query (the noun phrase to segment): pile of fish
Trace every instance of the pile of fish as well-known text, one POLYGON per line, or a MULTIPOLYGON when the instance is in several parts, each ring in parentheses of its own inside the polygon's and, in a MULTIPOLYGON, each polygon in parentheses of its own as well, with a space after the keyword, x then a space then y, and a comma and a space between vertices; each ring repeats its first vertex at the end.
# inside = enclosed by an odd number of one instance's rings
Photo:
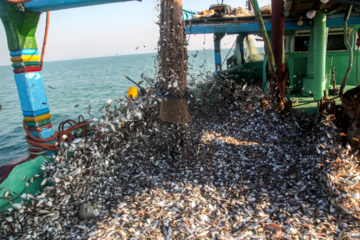
POLYGON ((340 143, 340 131, 334 125, 332 116, 301 114, 290 112, 276 112, 258 87, 236 84, 228 80, 224 85, 214 80, 197 87, 197 95, 189 96, 188 103, 189 109, 194 118, 189 124, 181 125, 159 122, 159 102, 167 100, 157 97, 153 89, 148 89, 135 100, 110 100, 102 107, 103 119, 92 119, 91 136, 77 139, 71 143, 62 143, 61 149, 53 162, 44 163, 45 174, 42 184, 47 185, 39 195, 22 194, 23 203, 14 205, 15 209, 0 213, 0 237, 10 239, 353 239, 360 238, 360 228, 358 220, 359 180, 357 161, 353 149, 340 143))

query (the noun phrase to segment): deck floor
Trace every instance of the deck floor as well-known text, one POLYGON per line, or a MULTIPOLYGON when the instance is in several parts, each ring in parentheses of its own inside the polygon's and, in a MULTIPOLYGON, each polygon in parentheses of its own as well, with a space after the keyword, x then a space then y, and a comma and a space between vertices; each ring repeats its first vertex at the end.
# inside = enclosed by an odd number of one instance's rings
MULTIPOLYGON (((77 142, 73 158, 65 154, 59 155, 55 161, 49 164, 46 172, 54 185, 44 189, 43 196, 32 202, 33 207, 26 207, 22 213, 2 213, 0 236, 19 238, 27 234, 33 238, 70 239, 80 238, 91 239, 302 239, 354 238, 359 237, 360 228, 356 212, 350 213, 351 206, 346 205, 348 198, 338 194, 339 189, 345 190, 343 177, 337 175, 342 166, 356 167, 355 159, 348 148, 341 146, 339 132, 334 126, 331 116, 317 117, 313 114, 283 113, 274 111, 259 88, 251 87, 235 88, 233 100, 218 93, 219 100, 216 104, 210 91, 201 99, 202 106, 193 102, 188 105, 194 118, 187 126, 161 123, 158 119, 158 107, 132 110, 142 112, 143 120, 126 122, 124 126, 113 132, 110 122, 116 111, 110 106, 106 109, 107 120, 92 127, 103 132, 101 138, 93 143, 77 142), (95 206, 100 213, 99 217, 89 220, 81 220, 78 215, 78 207, 85 201, 95 206), (20 225, 16 233, 6 226, 16 226, 20 225)), ((357 168, 352 168, 352 176, 358 176, 357 168)))

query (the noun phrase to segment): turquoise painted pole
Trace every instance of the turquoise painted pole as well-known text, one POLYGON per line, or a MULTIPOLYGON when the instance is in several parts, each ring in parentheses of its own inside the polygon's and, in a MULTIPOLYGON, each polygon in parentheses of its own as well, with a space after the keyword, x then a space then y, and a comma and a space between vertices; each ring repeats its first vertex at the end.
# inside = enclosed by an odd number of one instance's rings
POLYGON ((217 74, 217 75, 221 75, 222 71, 221 51, 221 39, 223 38, 224 34, 214 34, 214 43, 215 65, 216 69, 215 70, 217 74))
POLYGON ((313 92, 314 100, 319 100, 323 97, 326 86, 325 69, 326 71, 326 60, 327 38, 326 17, 325 13, 321 11, 316 14, 314 21, 314 85, 313 92))
MULTIPOLYGON (((4 26, 6 33, 14 75, 15 80, 17 87, 22 112, 24 117, 25 127, 32 135, 31 140, 34 138, 47 139, 54 136, 54 130, 51 122, 51 118, 48 101, 45 92, 42 74, 42 69, 40 65, 35 35, 36 30, 40 15, 39 13, 23 12, 16 6, 10 4, 4 0, 0 0, 0 16, 4 26)), ((44 154, 45 150, 37 146, 32 146, 28 148, 30 154, 44 154)))
MULTIPOLYGON (((237 57, 239 61, 238 65, 239 63, 241 66, 241 70, 243 70, 243 65, 245 61, 244 58, 245 51, 244 50, 244 41, 245 35, 238 35, 237 40, 237 44, 236 48, 239 48, 240 56, 237 56, 237 57)), ((236 52, 237 54, 237 51, 236 52)))

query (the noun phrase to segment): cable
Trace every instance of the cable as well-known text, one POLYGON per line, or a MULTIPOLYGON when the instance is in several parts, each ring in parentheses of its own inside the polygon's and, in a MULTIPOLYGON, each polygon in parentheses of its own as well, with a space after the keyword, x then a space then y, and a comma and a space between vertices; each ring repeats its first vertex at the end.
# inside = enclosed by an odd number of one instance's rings
POLYGON ((74 134, 70 133, 73 131, 81 128, 83 130, 82 133, 84 137, 85 135, 86 129, 84 128, 89 127, 89 122, 84 120, 83 116, 79 116, 78 121, 79 122, 77 122, 73 120, 67 120, 62 123, 59 125, 59 129, 61 129, 64 131, 55 131, 53 136, 46 139, 42 139, 34 137, 27 128, 25 120, 23 122, 23 127, 27 135, 25 137, 26 141, 30 144, 29 145, 41 148, 52 151, 58 151, 60 147, 57 147, 55 143, 48 143, 59 138, 59 143, 63 142, 67 138, 69 142, 74 134), (64 129, 64 125, 68 122, 71 126, 65 130, 64 129), (74 125, 70 124, 74 122, 74 125))
POLYGON ((45 52, 46 45, 48 33, 49 23, 49 11, 47 11, 46 14, 46 22, 45 33, 43 43, 42 49, 41 62, 40 66, 42 70, 43 63, 45 52))
POLYGON ((192 23, 190 20, 189 24, 190 28, 189 26, 189 36, 187 42, 189 44, 191 33, 192 23))
POLYGON ((356 110, 357 112, 357 105, 353 97, 349 96, 352 101, 354 105, 354 116, 349 125, 350 126, 354 123, 357 117, 356 110))
POLYGON ((359 49, 359 45, 357 45, 357 52, 356 67, 356 78, 359 85, 360 87, 360 83, 358 77, 358 59, 359 49))
POLYGON ((225 62, 230 53, 234 46, 237 41, 238 40, 235 40, 231 48, 228 53, 224 59, 223 63, 221 65, 222 67, 225 62))

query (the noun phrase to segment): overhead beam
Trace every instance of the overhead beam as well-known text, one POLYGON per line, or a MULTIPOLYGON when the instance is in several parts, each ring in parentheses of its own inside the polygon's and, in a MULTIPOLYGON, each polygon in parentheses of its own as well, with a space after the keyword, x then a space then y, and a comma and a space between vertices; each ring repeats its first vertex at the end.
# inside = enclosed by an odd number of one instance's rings
POLYGON ((88 6, 103 4, 110 3, 122 2, 131 1, 142 1, 140 0, 33 0, 24 4, 25 8, 25 9, 34 12, 42 12, 58 10, 73 8, 88 6))
MULTIPOLYGON (((198 20, 196 21, 186 21, 186 34, 210 34, 215 33, 238 34, 242 33, 246 34, 259 33, 260 29, 255 19, 251 21, 242 21, 236 22, 229 20, 225 22, 209 23, 202 22, 198 20)), ((313 29, 314 25, 308 25, 305 23, 301 28, 297 24, 297 19, 285 19, 285 27, 286 31, 303 30, 313 29)), ((343 27, 343 23, 344 15, 336 15, 334 16, 330 16, 329 15, 325 26, 331 28, 336 27, 343 27)), ((349 27, 358 26, 360 20, 360 16, 352 16, 349 18, 348 25, 349 27)), ((271 19, 264 19, 264 24, 267 31, 271 31, 271 19)))

